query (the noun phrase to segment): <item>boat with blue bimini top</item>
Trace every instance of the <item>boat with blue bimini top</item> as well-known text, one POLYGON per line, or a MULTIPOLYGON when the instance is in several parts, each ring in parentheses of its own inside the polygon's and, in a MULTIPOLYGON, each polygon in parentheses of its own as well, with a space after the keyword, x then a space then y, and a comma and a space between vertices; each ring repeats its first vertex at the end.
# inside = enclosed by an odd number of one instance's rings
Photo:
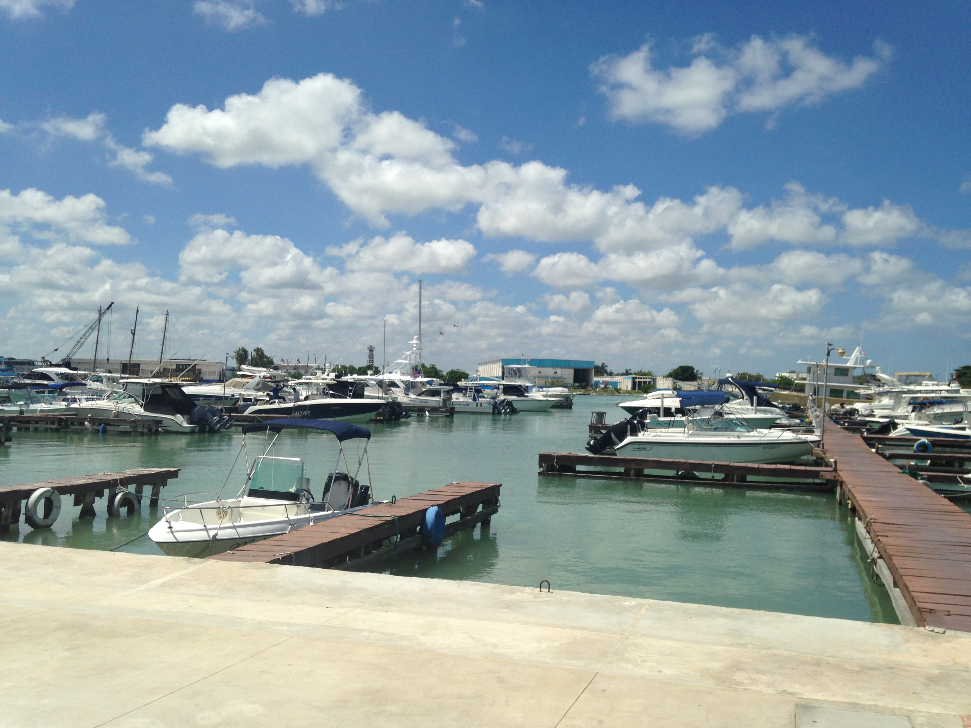
POLYGON ((371 483, 361 484, 357 478, 367 457, 367 448, 371 435, 369 429, 343 422, 295 418, 282 418, 271 422, 244 426, 241 453, 247 453, 247 437, 256 434, 266 437, 262 452, 247 467, 245 481, 235 497, 223 500, 219 494, 188 494, 177 498, 178 505, 164 508, 163 518, 149 531, 149 536, 166 555, 204 557, 230 550, 240 545, 287 533, 344 514, 368 507, 372 502, 371 483), (287 428, 333 434, 339 444, 335 469, 328 474, 317 498, 301 458, 276 456, 275 449, 280 433, 287 428), (352 476, 343 444, 347 440, 364 441, 352 476), (192 496, 216 496, 200 502, 189 502, 192 496))

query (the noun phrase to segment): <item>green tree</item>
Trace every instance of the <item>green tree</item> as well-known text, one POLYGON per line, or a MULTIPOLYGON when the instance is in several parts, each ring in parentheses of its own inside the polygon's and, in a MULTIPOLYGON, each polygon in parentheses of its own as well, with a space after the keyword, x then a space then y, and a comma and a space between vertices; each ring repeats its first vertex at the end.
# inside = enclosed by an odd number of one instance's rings
POLYGON ((769 381, 760 373, 741 372, 737 374, 736 373, 735 378, 743 381, 762 382, 769 381))
POLYGON ((682 381, 686 382, 691 381, 696 381, 701 377, 701 372, 697 370, 692 366, 688 365, 680 365, 670 371, 666 376, 678 381, 682 381))
POLYGON ((469 374, 468 372, 458 369, 450 369, 445 375, 444 381, 447 383, 457 383, 468 378, 469 374))
POLYGON ((606 363, 602 363, 594 366, 594 376, 608 376, 608 367, 606 363))
POLYGON ((957 368, 954 372, 954 379, 959 383, 962 388, 971 388, 971 365, 964 365, 957 368))
POLYGON ((634 376, 646 376, 653 377, 655 376, 652 370, 638 370, 634 372, 634 376))
POLYGON ((266 354, 262 347, 255 347, 252 352, 249 362, 252 366, 257 367, 270 368, 274 363, 273 357, 266 354))
POLYGON ((237 348, 233 355, 233 357, 237 364, 237 366, 241 366, 246 365, 249 361, 249 352, 246 348, 241 346, 242 347, 237 348))
POLYGON ((795 381, 791 378, 783 375, 776 378, 776 383, 779 389, 789 390, 793 389, 795 385, 795 381))
POLYGON ((435 378, 441 380, 445 380, 445 375, 435 364, 423 364, 423 376, 427 378, 435 378))

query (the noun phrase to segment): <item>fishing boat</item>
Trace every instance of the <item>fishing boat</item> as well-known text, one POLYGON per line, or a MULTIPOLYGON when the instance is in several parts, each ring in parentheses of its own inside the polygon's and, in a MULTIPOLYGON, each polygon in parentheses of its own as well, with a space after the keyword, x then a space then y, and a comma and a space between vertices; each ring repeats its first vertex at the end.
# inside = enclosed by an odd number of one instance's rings
POLYGON ((269 423, 249 425, 243 428, 244 440, 241 450, 246 453, 247 436, 260 435, 268 440, 252 463, 246 462, 246 479, 234 498, 224 499, 214 492, 214 498, 190 503, 190 494, 181 497, 177 507, 164 507, 163 518, 150 529, 149 536, 166 555, 201 557, 223 552, 244 544, 287 533, 337 516, 366 508, 372 501, 371 483, 363 485, 356 479, 366 459, 371 434, 368 429, 342 422, 310 419, 284 418, 269 423), (301 458, 276 456, 276 446, 281 432, 286 429, 333 434, 338 442, 338 452, 334 470, 327 475, 316 494, 301 458), (352 476, 343 444, 347 441, 364 441, 352 476))
POLYGON ((99 418, 156 420, 162 432, 190 433, 204 431, 218 431, 227 429, 232 423, 232 419, 217 408, 196 404, 176 383, 163 380, 145 379, 128 379, 123 382, 121 389, 98 401, 79 404, 76 411, 79 415, 99 418))

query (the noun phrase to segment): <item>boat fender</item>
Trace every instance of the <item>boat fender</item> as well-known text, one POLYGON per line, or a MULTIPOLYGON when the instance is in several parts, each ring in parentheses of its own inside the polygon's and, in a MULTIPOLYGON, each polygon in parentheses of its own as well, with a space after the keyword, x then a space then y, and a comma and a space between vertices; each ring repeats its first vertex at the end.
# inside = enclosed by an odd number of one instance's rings
POLYGON ((102 423, 99 429, 99 433, 100 435, 104 435, 107 431, 107 425, 106 423, 102 423))
POLYGON ((109 515, 117 517, 124 515, 132 516, 139 511, 139 505, 135 494, 129 491, 123 491, 116 494, 114 498, 109 502, 109 515))
POLYGON ((58 517, 61 507, 61 501, 60 494, 51 487, 36 489, 28 499, 25 511, 25 521, 31 528, 36 529, 50 528, 58 517))
POLYGON ((68 424, 66 418, 62 417, 58 417, 55 421, 55 425, 58 430, 62 430, 67 428, 68 424))
POLYGON ((928 454, 932 452, 933 448, 932 444, 926 439, 921 439, 915 444, 914 449, 915 453, 928 454))
POLYGON ((432 506, 426 510, 420 529, 423 544, 427 547, 437 546, 441 544, 444 538, 445 530, 445 520, 444 515, 438 506, 432 506))

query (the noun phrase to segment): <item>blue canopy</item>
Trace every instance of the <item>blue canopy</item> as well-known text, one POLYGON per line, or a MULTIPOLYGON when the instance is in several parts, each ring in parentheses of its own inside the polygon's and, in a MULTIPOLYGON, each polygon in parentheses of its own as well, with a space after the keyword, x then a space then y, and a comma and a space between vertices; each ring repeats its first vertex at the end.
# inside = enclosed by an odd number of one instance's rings
POLYGON ((263 423, 246 425, 242 428, 243 434, 267 430, 278 433, 287 428, 297 428, 322 430, 332 432, 340 442, 350 439, 370 439, 371 433, 368 429, 343 422, 317 419, 295 418, 281 418, 263 423))
POLYGON ((56 383, 34 383, 31 385, 32 389, 49 389, 58 390, 73 387, 84 387, 87 385, 83 382, 60 382, 56 383))
POLYGON ((733 385, 741 391, 753 406, 768 407, 776 407, 776 405, 756 390, 766 388, 776 388, 778 385, 766 382, 753 382, 730 377, 718 380, 718 387, 720 388, 726 384, 733 385))
POLYGON ((682 406, 687 406, 689 407, 719 405, 728 401, 728 396, 725 392, 706 390, 678 390, 675 394, 681 401, 682 406))

